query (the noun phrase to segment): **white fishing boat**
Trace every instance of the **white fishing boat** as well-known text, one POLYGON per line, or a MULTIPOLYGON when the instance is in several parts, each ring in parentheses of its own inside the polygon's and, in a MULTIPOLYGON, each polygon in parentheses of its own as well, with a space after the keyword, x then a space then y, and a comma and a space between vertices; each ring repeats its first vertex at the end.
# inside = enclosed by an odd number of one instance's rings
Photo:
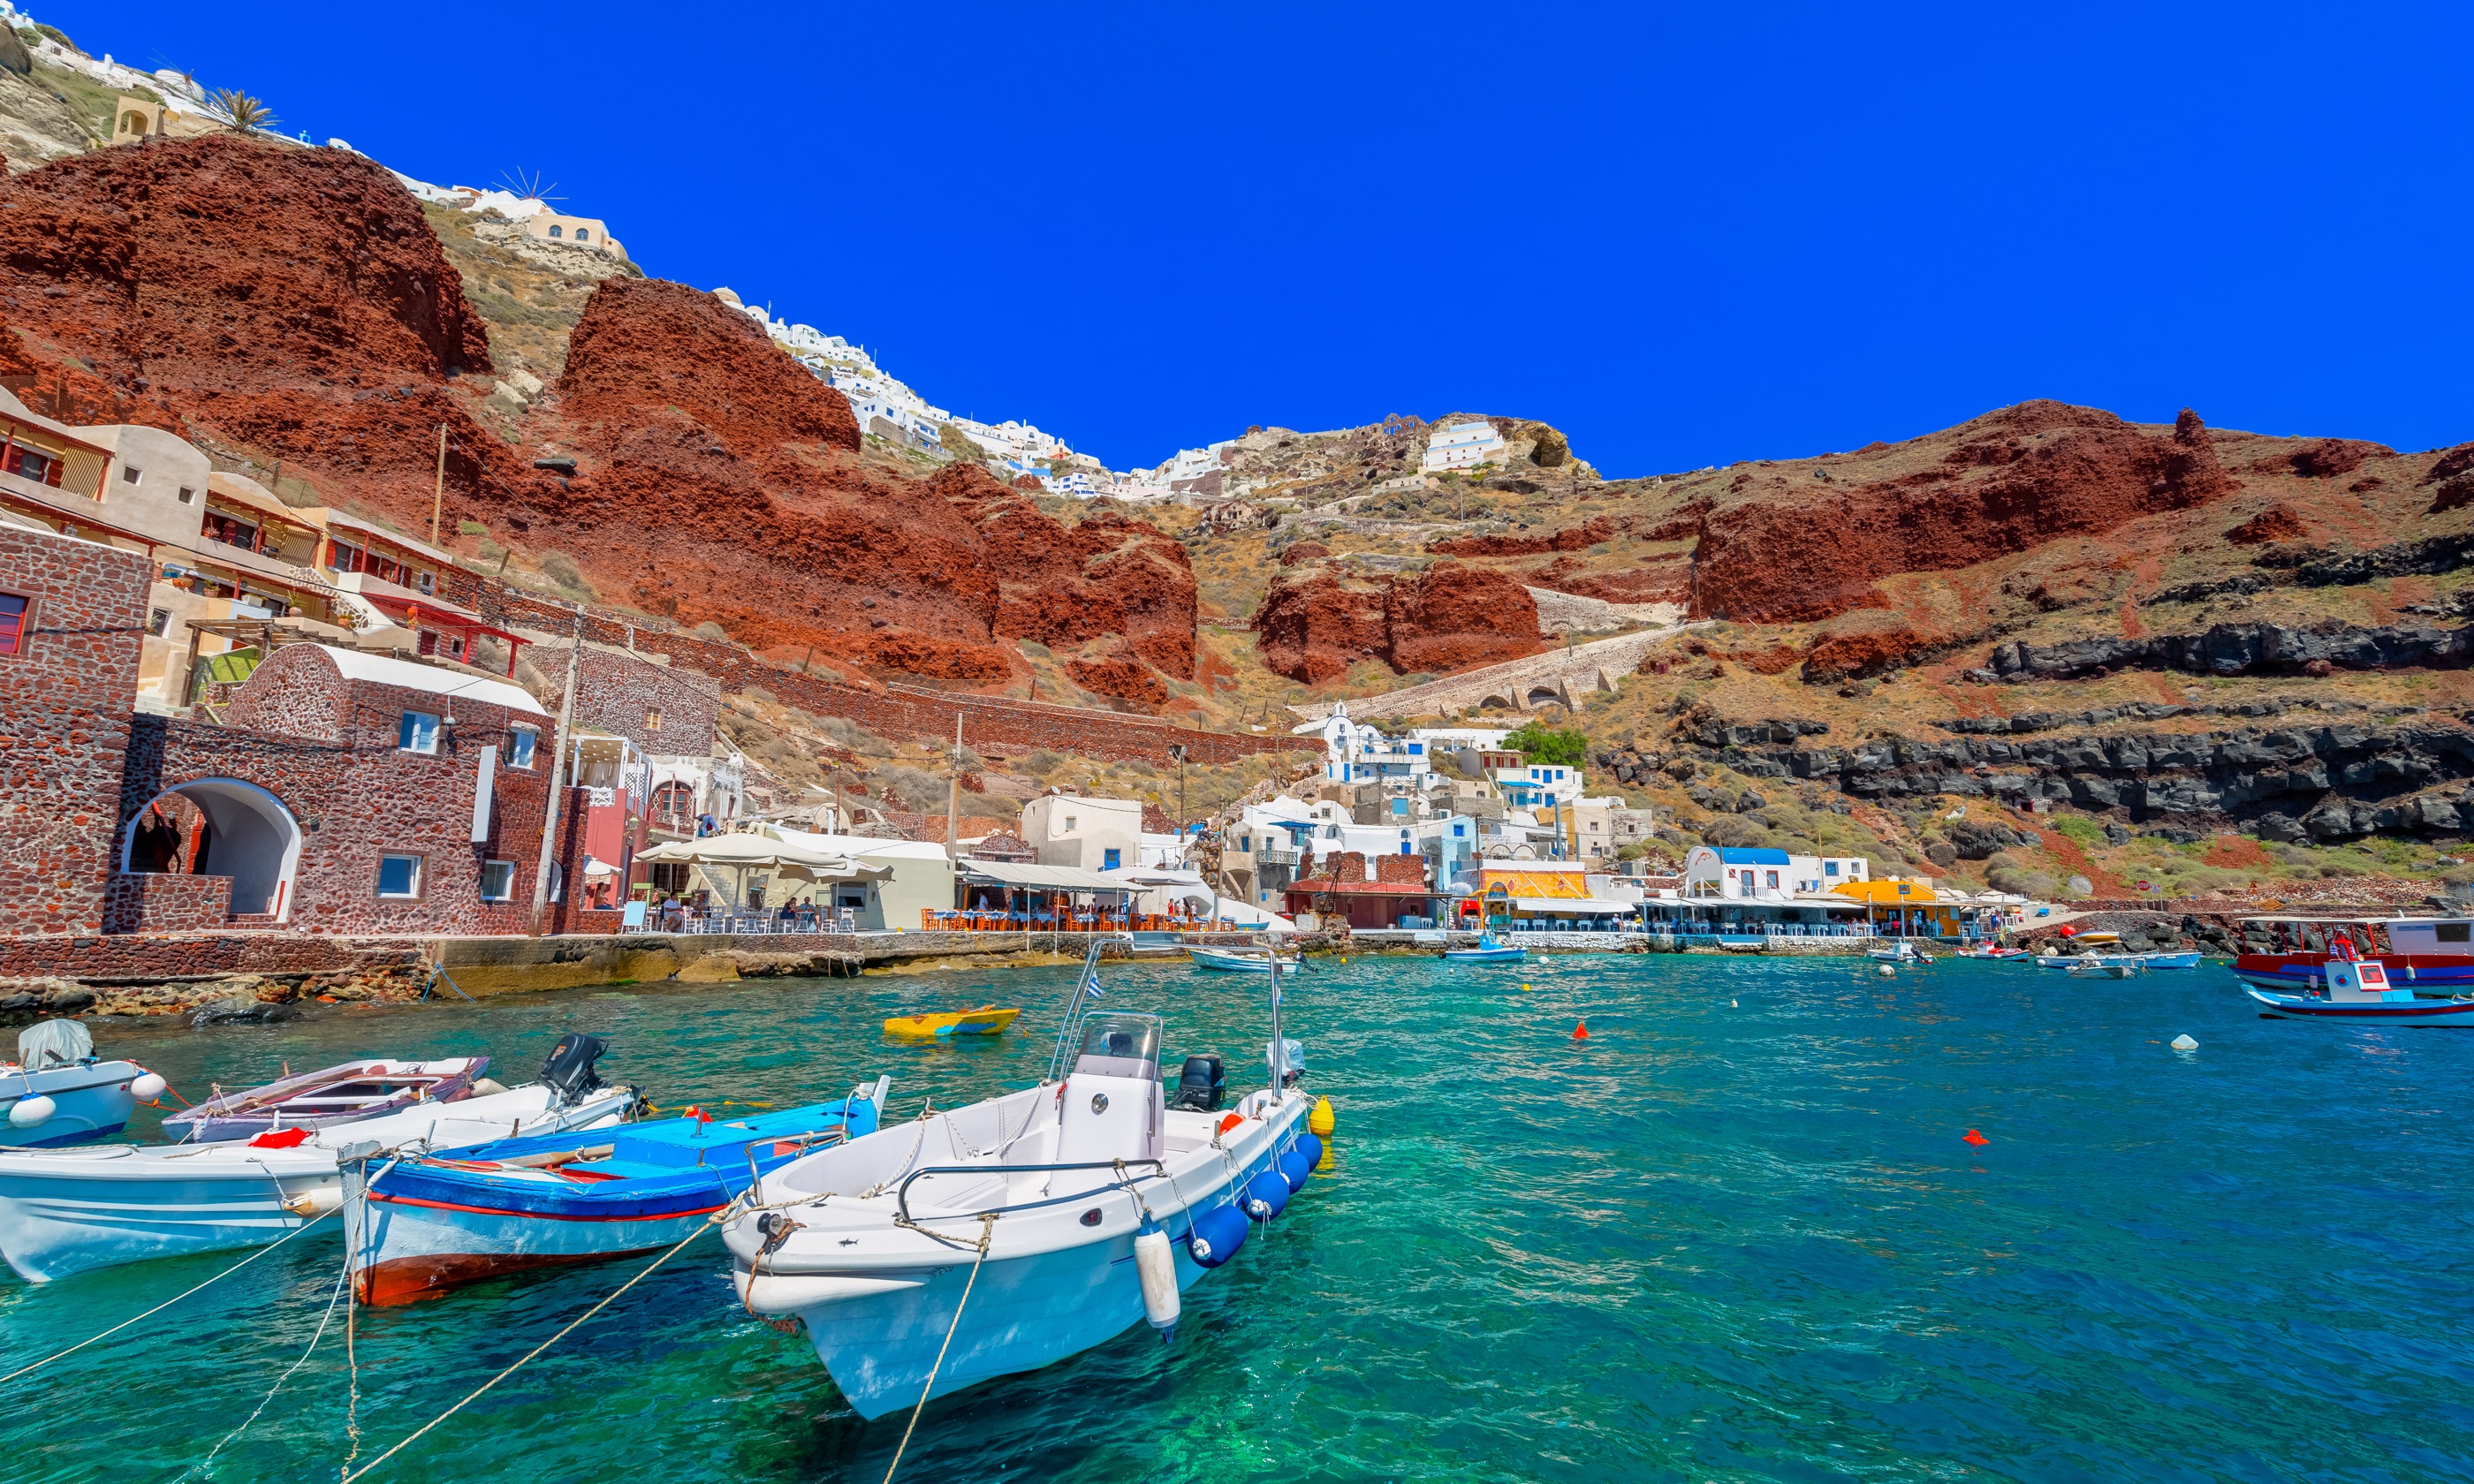
POLYGON ((633 1089, 603 1087, 592 1066, 604 1046, 594 1037, 569 1036, 554 1049, 539 1082, 514 1089, 442 1103, 424 1103, 400 1113, 321 1130, 286 1129, 237 1141, 0 1151, 0 1256, 22 1279, 37 1282, 149 1258, 262 1244, 339 1209, 344 1199, 342 1168, 346 1161, 407 1150, 445 1150, 524 1134, 601 1127, 620 1121, 637 1100, 633 1089))
POLYGON ((138 1103, 152 1103, 167 1090, 164 1078, 126 1060, 100 1061, 94 1057, 90 1031, 82 1022, 56 1019, 38 1022, 18 1034, 18 1061, 0 1065, 0 1112, 7 1115, 0 1127, 0 1147, 49 1148, 105 1137, 121 1131, 138 1103))
POLYGON ((1166 1338, 1181 1314, 1180 1291, 1235 1255, 1251 1226, 1277 1218, 1320 1158, 1320 1140, 1306 1128, 1315 1101, 1298 1088, 1298 1049, 1277 1033, 1281 969, 1272 972, 1273 1035, 1267 1053, 1271 1083, 1225 1112, 1207 1095, 1167 1097, 1158 1065, 1162 1022, 1153 1015, 1090 1013, 1096 948, 1078 986, 1047 1078, 1033 1088, 898 1125, 768 1172, 748 1191, 748 1209, 724 1229, 739 1295, 754 1314, 797 1319, 846 1399, 868 1419, 997 1376, 1040 1368, 1101 1343, 1146 1320, 1166 1338))
POLYGON ((2084 957, 2068 970, 2068 977, 2075 979, 2094 978, 2127 978, 2141 970, 2135 961, 2121 962, 2090 955, 2084 957))
MULTIPOLYGON (((1187 945, 1188 956, 1198 968, 1220 971, 1270 973, 1272 954, 1267 951, 1219 949, 1199 945, 1187 945)), ((1293 971, 1298 968, 1298 960, 1294 956, 1281 959, 1281 966, 1284 970, 1293 971)))

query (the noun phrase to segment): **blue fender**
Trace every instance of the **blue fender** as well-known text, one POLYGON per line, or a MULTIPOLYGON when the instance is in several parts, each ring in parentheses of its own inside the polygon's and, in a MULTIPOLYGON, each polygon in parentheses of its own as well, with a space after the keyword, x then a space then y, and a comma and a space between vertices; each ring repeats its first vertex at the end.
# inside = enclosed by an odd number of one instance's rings
POLYGON ((1241 1197, 1246 1215, 1258 1222, 1267 1222, 1279 1214, 1285 1208, 1291 1192, 1287 1181, 1275 1170, 1267 1170, 1248 1181, 1241 1197))
POLYGON ((1187 1235, 1187 1249, 1195 1263, 1203 1268, 1216 1268, 1233 1257, 1244 1243, 1249 1233, 1249 1224, 1244 1214, 1233 1206, 1221 1206, 1197 1215, 1187 1235))

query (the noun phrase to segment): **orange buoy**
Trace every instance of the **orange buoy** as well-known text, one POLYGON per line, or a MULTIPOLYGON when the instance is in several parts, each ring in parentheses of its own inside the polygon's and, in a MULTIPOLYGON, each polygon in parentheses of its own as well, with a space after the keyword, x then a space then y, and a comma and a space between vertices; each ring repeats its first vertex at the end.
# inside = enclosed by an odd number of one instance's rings
POLYGON ((1572 1039, 1577 1041, 1586 1040, 1590 1037, 1585 1019, 1577 1024, 1572 1039))
POLYGON ((1989 1143, 1988 1137, 1976 1129, 1970 1129, 1963 1137, 1965 1142, 1975 1146, 1981 1146, 1989 1143))

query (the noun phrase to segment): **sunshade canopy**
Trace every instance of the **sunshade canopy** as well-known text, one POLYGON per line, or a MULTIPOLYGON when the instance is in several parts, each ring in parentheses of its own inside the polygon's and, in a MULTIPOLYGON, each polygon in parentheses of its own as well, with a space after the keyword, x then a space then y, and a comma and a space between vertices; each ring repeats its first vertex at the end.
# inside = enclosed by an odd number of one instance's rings
POLYGON ((1104 874, 1077 868, 1017 864, 965 858, 957 862, 957 869, 968 877, 992 881, 1005 886, 1039 890, 1128 892, 1141 889, 1139 884, 1111 878, 1104 874))
POLYGON ((812 850, 778 840, 751 834, 733 834, 666 843, 640 852, 635 858, 640 862, 675 863, 797 872, 820 880, 881 880, 891 874, 891 867, 864 866, 846 857, 812 850))

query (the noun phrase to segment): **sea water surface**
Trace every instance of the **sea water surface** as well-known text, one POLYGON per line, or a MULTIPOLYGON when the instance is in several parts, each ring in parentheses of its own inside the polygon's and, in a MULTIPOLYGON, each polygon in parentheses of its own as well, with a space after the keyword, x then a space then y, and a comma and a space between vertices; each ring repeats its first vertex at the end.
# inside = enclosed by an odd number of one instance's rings
MULTIPOLYGON (((1284 1012, 1339 1119, 1332 1168, 1230 1264, 1192 1288, 1173 1347, 1142 1326, 1070 1361, 931 1403, 901 1465, 913 1480, 2428 1480, 2474 1474, 2474 1227, 2465 1198, 2474 1031, 2350 1029, 2258 1018, 2222 968, 2085 985, 2024 966, 1945 962, 1882 979, 1866 961, 1587 955, 1462 969, 1406 957, 1316 961, 1284 1012)), ((885 1070, 898 1116, 1026 1084, 1042 1070, 1071 970, 627 988, 324 1015, 276 1026, 105 1032, 102 1050, 147 1062, 190 1096, 358 1054, 492 1054, 499 1080, 521 1082, 565 1030, 610 1038, 604 1069, 663 1102, 824 1099, 885 1070), (884 1016, 994 1001, 1028 1007, 1015 1031, 989 1044, 920 1048, 884 1041, 884 1016)), ((376 1473, 373 1480, 877 1481, 908 1419, 858 1420, 806 1345, 739 1312, 719 1242, 708 1236, 376 1473)), ((307 1235, 130 1331, 10 1383, 0 1397, 0 1475, 13 1481, 333 1480, 350 1448, 341 1322, 292 1376, 335 1285, 340 1241, 307 1235)), ((358 1314, 360 1460, 400 1440, 616 1289, 643 1264, 625 1260, 486 1283, 430 1303, 358 1314)), ((0 1375, 163 1300, 235 1260, 226 1253, 0 1289, 0 1375)), ((1111 969, 1106 1007, 1163 1012, 1172 1054, 1225 1053, 1234 1089, 1260 1081, 1265 981, 1161 965, 1111 969)))

